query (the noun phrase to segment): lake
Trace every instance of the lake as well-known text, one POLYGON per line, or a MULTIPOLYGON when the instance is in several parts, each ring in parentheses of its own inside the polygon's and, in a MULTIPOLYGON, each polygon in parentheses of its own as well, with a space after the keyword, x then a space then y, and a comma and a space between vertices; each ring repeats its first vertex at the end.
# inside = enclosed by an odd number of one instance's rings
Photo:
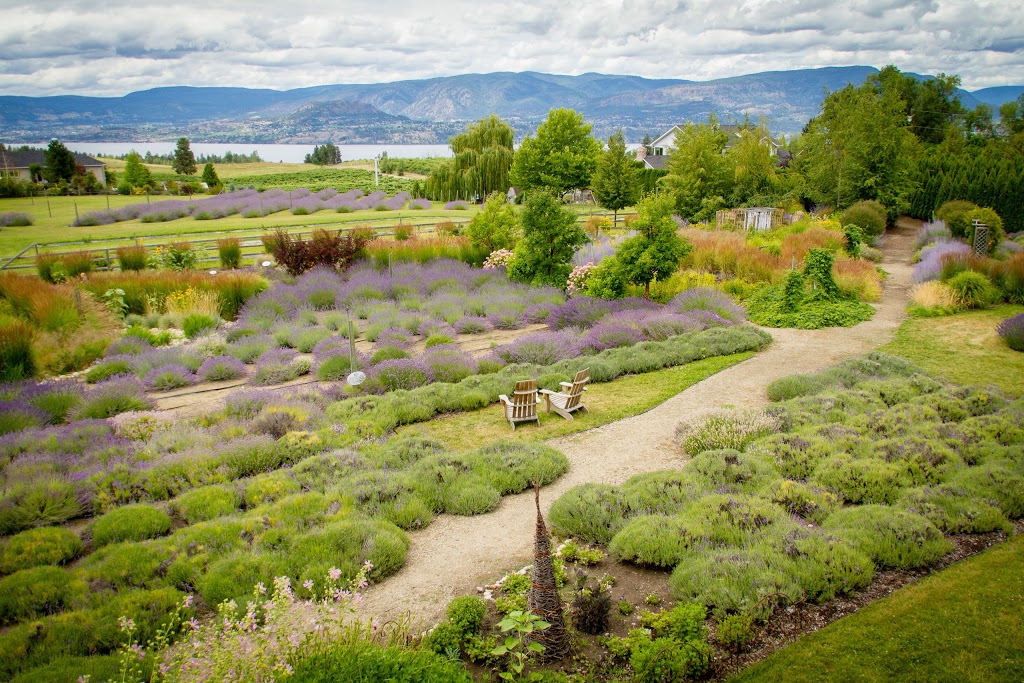
MULTIPOLYGON (((222 155, 227 151, 249 154, 255 150, 264 161, 275 162, 302 163, 306 155, 313 151, 314 145, 286 144, 253 144, 191 143, 190 148, 196 156, 213 154, 222 155)), ((337 145, 341 152, 343 161, 370 159, 385 152, 393 158, 453 157, 449 145, 413 145, 391 144, 369 145, 337 145)), ((133 150, 144 156, 148 152, 155 154, 172 154, 176 147, 176 141, 159 142, 63 142, 70 150, 92 156, 103 155, 121 156, 133 150)), ((35 147, 46 147, 49 142, 29 143, 35 147)))

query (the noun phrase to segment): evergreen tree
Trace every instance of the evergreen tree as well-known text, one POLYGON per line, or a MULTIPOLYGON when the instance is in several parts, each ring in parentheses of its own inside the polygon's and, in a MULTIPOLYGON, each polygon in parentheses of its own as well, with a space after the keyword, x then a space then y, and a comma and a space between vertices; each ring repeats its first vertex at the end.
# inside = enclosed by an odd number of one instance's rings
POLYGON ((620 129, 609 138, 607 148, 600 156, 592 180, 592 187, 595 198, 601 207, 612 210, 617 223, 617 211, 634 204, 639 196, 639 175, 638 170, 627 152, 622 132, 620 129))
POLYGON ((305 163, 320 165, 336 165, 341 163, 342 159, 340 149, 331 143, 327 143, 323 145, 315 145, 312 153, 305 156, 305 163))
POLYGON ((142 159, 138 153, 133 150, 125 157, 125 168, 123 174, 123 182, 134 188, 148 187, 152 185, 152 177, 149 169, 142 164, 142 159))
POLYGON ((72 152, 56 139, 52 139, 44 153, 45 165, 44 176, 46 180, 52 183, 58 183, 62 181, 70 181, 75 174, 76 161, 72 152))
POLYGON ((204 166, 201 178, 210 188, 221 184, 218 176, 212 163, 208 163, 204 166))
POLYGON ((172 167, 176 173, 184 175, 194 175, 197 169, 195 157, 191 149, 189 140, 182 136, 177 142, 177 144, 172 163, 172 167))
POLYGON ((591 135, 592 125, 584 123, 583 115, 569 109, 552 109, 547 118, 538 128, 535 137, 527 136, 516 153, 510 173, 511 183, 521 190, 544 189, 561 196, 573 190, 589 187, 600 152, 600 145, 591 135))
POLYGON ((537 191, 529 193, 520 217, 522 237, 517 244, 514 257, 508 271, 510 279, 534 285, 549 285, 564 289, 572 268, 571 262, 577 248, 587 241, 586 232, 577 224, 575 214, 564 207, 559 200, 547 192, 537 191))

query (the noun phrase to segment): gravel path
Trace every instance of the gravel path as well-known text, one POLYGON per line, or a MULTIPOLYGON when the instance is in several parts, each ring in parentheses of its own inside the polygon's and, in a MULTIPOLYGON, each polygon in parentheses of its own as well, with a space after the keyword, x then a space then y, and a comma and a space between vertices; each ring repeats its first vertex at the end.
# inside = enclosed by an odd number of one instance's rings
MULTIPOLYGON (((844 359, 863 354, 890 340, 903 319, 909 291, 914 234, 919 223, 906 220, 886 236, 884 269, 889 273, 874 318, 853 327, 809 331, 786 329, 769 329, 774 341, 766 350, 691 387, 648 412, 547 443, 565 454, 570 460, 570 472, 540 492, 544 509, 571 487, 591 481, 618 485, 637 473, 679 467, 684 460, 672 442, 677 424, 721 407, 755 408, 767 404, 766 387, 772 380, 792 374, 815 372, 844 359)), ((363 598, 362 613, 391 619, 407 612, 427 625, 441 619, 448 601, 531 562, 535 512, 532 492, 504 498, 496 511, 468 518, 441 514, 426 529, 410 534, 412 543, 405 566, 395 575, 370 589, 363 598)))

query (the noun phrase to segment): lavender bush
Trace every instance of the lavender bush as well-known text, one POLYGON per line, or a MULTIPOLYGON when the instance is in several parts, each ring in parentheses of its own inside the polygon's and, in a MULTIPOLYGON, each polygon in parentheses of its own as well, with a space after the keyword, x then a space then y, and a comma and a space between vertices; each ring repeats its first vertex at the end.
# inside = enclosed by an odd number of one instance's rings
POLYGON ((371 388, 381 392, 403 389, 407 390, 422 386, 432 381, 432 374, 430 369, 423 361, 411 359, 395 359, 381 362, 373 367, 368 376, 367 383, 371 388))
POLYGON ((1024 352, 1024 314, 1018 314, 1018 315, 1008 318, 999 323, 996 329, 997 333, 1008 345, 1012 350, 1024 352))
POLYGON ((580 341, 576 333, 570 330, 559 331, 534 333, 521 337, 512 343, 495 349, 494 353, 507 363, 531 363, 541 365, 550 365, 560 360, 577 357, 581 351, 580 341))
POLYGON ((920 283, 938 279, 941 273, 943 258, 950 255, 965 256, 971 253, 970 247, 962 242, 956 241, 938 241, 923 249, 920 254, 921 260, 913 266, 912 281, 916 283, 920 283))
POLYGON ((232 356, 222 355, 206 359, 200 367, 197 374, 203 381, 221 381, 235 379, 246 375, 246 365, 232 356))
POLYGON ((740 306, 727 294, 719 290, 708 287, 695 287, 684 291, 677 295, 669 302, 668 307, 679 313, 684 313, 698 311, 706 311, 711 312, 734 324, 742 323, 746 316, 744 309, 740 306))
POLYGON ((186 367, 176 364, 169 364, 152 369, 145 376, 143 381, 149 390, 160 391, 166 391, 191 385, 196 382, 196 375, 186 367))
POLYGON ((16 227, 29 226, 33 224, 33 220, 30 215, 22 212, 5 212, 0 214, 0 227, 16 227))

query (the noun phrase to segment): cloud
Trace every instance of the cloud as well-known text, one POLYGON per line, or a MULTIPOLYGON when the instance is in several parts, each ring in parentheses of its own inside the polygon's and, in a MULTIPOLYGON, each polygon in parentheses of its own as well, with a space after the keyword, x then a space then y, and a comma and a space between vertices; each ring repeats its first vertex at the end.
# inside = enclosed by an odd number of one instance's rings
POLYGON ((656 78, 705 80, 761 71, 864 64, 880 67, 893 62, 905 71, 958 73, 967 88, 1024 83, 1024 15, 1015 4, 1004 0, 735 0, 514 0, 483 6, 472 0, 350 0, 342 4, 313 0, 291 0, 287 2, 182 0, 171 3, 77 0, 16 0, 5 8, 0 33, 0 94, 40 95, 69 94, 115 96, 139 89, 173 85, 266 87, 284 89, 334 83, 380 82, 479 72, 534 70, 570 74, 586 72, 624 73, 656 78))

